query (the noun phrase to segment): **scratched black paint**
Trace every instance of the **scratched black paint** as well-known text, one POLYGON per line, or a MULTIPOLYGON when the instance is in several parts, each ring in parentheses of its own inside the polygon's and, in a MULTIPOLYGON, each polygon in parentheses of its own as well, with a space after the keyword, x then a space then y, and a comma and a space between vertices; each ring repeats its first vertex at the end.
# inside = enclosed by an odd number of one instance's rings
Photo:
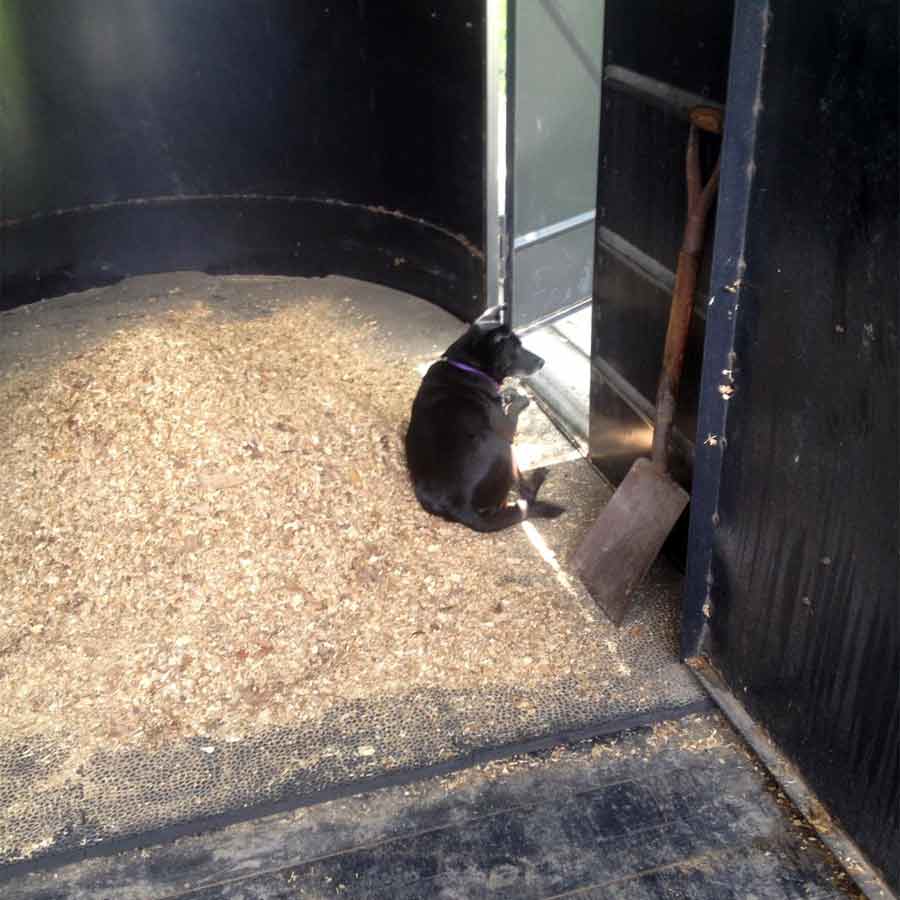
POLYGON ((723 180, 712 282, 716 302, 709 312, 699 429, 727 437, 715 447, 698 444, 685 627, 686 652, 706 654, 751 713, 798 764, 822 800, 895 887, 900 885, 900 688, 898 401, 898 7, 897 1, 770 0, 764 21, 765 3, 738 0, 727 128, 730 149, 723 180), (735 355, 735 394, 726 402, 719 392, 731 350, 735 355), (723 288, 741 278, 733 294, 723 288), (754 68, 762 71, 757 93, 754 68))
POLYGON ((319 3, 155 0, 0 0, 0 135, 3 307, 135 273, 177 268, 320 274, 334 270, 415 291, 468 318, 483 307, 483 226, 484 4, 481 0, 319 3), (164 197, 164 203, 89 210, 86 206, 164 197), (239 198, 249 195, 301 198, 293 203, 239 198), (388 217, 366 207, 399 210, 405 217, 388 217), (328 206, 329 198, 354 206, 328 206))

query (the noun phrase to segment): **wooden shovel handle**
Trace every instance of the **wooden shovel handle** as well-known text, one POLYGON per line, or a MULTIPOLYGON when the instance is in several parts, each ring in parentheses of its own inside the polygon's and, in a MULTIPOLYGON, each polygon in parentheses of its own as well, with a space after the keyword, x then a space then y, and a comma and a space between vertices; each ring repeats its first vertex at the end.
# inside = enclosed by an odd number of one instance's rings
POLYGON ((664 472, 668 470, 668 449, 692 313, 693 301, 704 240, 706 218, 718 188, 720 167, 718 159, 707 183, 702 186, 699 157, 697 126, 692 120, 689 134, 686 157, 687 215, 676 272, 676 277, 666 337, 662 368, 656 399, 656 416, 652 448, 652 461, 657 468, 664 472))

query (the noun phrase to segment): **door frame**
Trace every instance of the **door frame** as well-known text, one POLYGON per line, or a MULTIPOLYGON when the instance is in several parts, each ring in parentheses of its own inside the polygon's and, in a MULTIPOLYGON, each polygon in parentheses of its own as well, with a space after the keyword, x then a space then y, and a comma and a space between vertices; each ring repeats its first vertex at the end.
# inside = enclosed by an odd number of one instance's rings
POLYGON ((507 94, 509 57, 507 46, 509 39, 507 5, 515 0, 486 0, 485 137, 485 307, 500 306, 505 318, 506 248, 508 241, 507 224, 510 220, 505 198, 509 196, 508 184, 500 179, 501 152, 508 159, 509 145, 504 111, 509 101, 507 94))
MULTIPOLYGON (((502 321, 511 322, 513 311, 515 253, 596 221, 596 197, 590 209, 516 237, 515 232, 515 202, 514 195, 516 123, 515 81, 516 75, 516 24, 518 0, 486 0, 485 155, 486 216, 485 231, 485 298, 487 307, 499 307, 502 321)), ((577 45, 569 27, 554 8, 551 0, 527 0, 542 3, 581 63, 601 82, 602 70, 577 45)), ((525 334, 591 304, 593 291, 586 297, 581 297, 516 329, 517 333, 525 334)))

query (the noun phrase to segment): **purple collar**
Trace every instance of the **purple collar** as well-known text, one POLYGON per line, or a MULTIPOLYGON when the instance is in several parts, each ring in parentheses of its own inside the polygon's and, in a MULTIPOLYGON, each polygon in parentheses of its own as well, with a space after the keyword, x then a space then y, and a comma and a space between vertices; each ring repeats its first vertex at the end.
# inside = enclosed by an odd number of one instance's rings
POLYGON ((474 367, 458 361, 444 358, 443 357, 442 361, 458 369, 481 377, 489 381, 498 393, 501 385, 484 372, 474 367))

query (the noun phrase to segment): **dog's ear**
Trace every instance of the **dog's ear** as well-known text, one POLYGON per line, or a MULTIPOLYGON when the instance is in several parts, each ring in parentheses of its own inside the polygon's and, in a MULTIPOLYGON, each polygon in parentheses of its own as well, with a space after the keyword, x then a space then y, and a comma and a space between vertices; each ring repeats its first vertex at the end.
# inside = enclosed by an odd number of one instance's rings
POLYGON ((510 337, 510 329, 499 326, 489 333, 489 341, 492 346, 498 346, 510 337))
POLYGON ((485 329, 491 328, 502 324, 503 312, 503 307, 499 305, 495 305, 486 309, 473 323, 477 327, 485 329))

